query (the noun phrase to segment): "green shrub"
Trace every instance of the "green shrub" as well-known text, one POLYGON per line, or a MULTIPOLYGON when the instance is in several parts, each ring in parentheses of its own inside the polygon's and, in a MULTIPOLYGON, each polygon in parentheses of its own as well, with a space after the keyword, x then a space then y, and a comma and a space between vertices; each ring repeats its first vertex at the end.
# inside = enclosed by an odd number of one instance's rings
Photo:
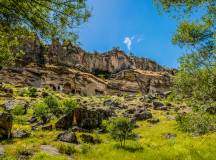
POLYGON ((216 131, 216 116, 212 115, 207 114, 209 113, 203 113, 197 112, 195 113, 191 113, 184 115, 178 115, 176 119, 178 125, 181 130, 187 132, 201 135, 207 133, 211 131, 216 131))
POLYGON ((12 113, 15 115, 23 115, 27 112, 26 111, 25 107, 19 104, 17 105, 13 108, 12 113))
POLYGON ((43 121, 44 121, 44 117, 46 117, 49 113, 49 109, 46 103, 42 102, 37 102, 33 105, 34 115, 39 118, 43 121))
POLYGON ((130 119, 125 118, 121 117, 119 118, 117 118, 113 119, 109 128, 110 134, 113 139, 119 141, 121 147, 125 146, 125 143, 126 139, 130 139, 131 138, 133 134, 132 131, 134 127, 135 126, 131 123, 130 119))
POLYGON ((63 108, 62 109, 64 113, 66 113, 70 112, 76 108, 78 107, 77 101, 75 99, 71 98, 67 98, 63 100, 62 105, 63 103, 63 108))
POLYGON ((62 143, 58 145, 58 149, 60 153, 64 154, 71 155, 76 152, 77 152, 77 151, 74 145, 72 144, 71 144, 62 143))
POLYGON ((37 88, 33 87, 29 87, 28 89, 29 93, 29 96, 32 97, 36 97, 37 95, 37 88))
POLYGON ((44 99, 44 101, 47 105, 51 113, 55 115, 56 116, 58 116, 60 113, 61 112, 60 105, 58 98, 52 95, 48 96, 44 99))

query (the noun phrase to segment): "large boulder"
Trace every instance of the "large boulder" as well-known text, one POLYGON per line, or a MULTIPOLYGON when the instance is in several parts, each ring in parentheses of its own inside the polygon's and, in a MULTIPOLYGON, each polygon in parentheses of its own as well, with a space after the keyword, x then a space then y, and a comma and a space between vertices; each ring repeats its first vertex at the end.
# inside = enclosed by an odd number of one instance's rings
POLYGON ((67 132, 64 132, 58 135, 57 139, 60 141, 64 142, 73 143, 77 144, 78 143, 77 138, 75 133, 73 132, 65 131, 67 132))
POLYGON ((139 120, 137 121, 142 120, 146 120, 152 118, 152 113, 150 112, 145 108, 141 109, 138 109, 135 113, 133 119, 135 120, 139 120))
POLYGON ((13 137, 16 138, 26 138, 30 136, 31 134, 31 133, 25 130, 19 129, 15 130, 13 133, 13 137))
POLYGON ((12 137, 11 136, 12 122, 13 118, 11 114, 8 113, 0 112, 0 139, 8 138, 12 137))
POLYGON ((62 117, 56 122, 55 127, 58 129, 65 129, 72 128, 72 126, 76 126, 80 127, 84 129, 89 129, 87 130, 94 129, 100 127, 101 124, 103 119, 106 119, 111 116, 111 112, 109 110, 105 110, 100 108, 94 108, 80 107, 82 108, 77 108, 71 112, 66 115, 62 117))

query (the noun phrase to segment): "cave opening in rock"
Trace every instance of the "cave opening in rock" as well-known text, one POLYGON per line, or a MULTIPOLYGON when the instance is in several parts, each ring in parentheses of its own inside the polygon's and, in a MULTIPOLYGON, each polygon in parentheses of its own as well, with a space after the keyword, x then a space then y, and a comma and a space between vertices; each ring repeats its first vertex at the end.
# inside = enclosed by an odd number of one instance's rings
POLYGON ((109 71, 105 71, 97 69, 96 68, 93 72, 94 75, 102 79, 106 79, 110 78, 111 74, 109 71))

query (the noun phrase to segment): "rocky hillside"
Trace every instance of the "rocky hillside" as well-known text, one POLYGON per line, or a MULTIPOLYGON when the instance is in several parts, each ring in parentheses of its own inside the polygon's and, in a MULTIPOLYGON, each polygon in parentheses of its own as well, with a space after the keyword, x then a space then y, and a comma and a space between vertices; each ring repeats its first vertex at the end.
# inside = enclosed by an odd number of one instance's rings
POLYGON ((79 47, 75 46, 68 42, 62 44, 57 41, 53 41, 51 45, 44 45, 37 39, 33 40, 27 40, 25 44, 22 48, 26 53, 25 57, 19 62, 18 62, 16 67, 4 68, 0 71, 0 81, 6 83, 35 86, 36 87, 42 87, 47 85, 51 87, 55 90, 67 93, 78 93, 82 95, 114 94, 135 93, 142 92, 143 94, 152 93, 162 93, 169 90, 170 84, 171 86, 170 78, 173 73, 173 70, 167 70, 155 62, 145 58, 131 57, 127 55, 122 51, 116 48, 106 53, 88 53, 79 47))

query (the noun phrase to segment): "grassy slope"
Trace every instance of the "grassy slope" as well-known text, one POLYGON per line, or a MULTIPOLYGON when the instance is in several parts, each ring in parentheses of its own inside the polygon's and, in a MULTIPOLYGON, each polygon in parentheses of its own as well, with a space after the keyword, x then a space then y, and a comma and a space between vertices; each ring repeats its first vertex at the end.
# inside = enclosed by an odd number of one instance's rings
MULTIPOLYGON (((140 139, 136 141, 127 141, 126 145, 128 149, 119 149, 117 143, 112 140, 111 139, 108 134, 101 134, 97 135, 102 139, 103 143, 96 145, 90 145, 80 144, 75 146, 76 152, 73 157, 76 160, 215 160, 216 154, 216 133, 211 133, 207 135, 197 137, 193 137, 185 133, 178 131, 175 120, 169 120, 165 112, 152 110, 153 116, 159 118, 160 120, 159 124, 152 125, 144 121, 138 123, 140 127, 134 130, 135 133, 139 134, 140 139), (166 133, 174 133, 178 136, 174 139, 165 139, 163 135, 166 133), (86 147, 86 151, 84 154, 82 147, 86 147), (137 149, 144 148, 141 150, 137 149)), ((21 139, 13 139, 9 141, 2 141, 1 144, 3 144, 6 152, 6 156, 4 160, 16 160, 16 152, 21 148, 34 150, 35 154, 31 159, 36 160, 65 160, 69 158, 66 155, 52 156, 45 153, 40 150, 40 146, 43 144, 49 144, 54 146, 58 148, 61 143, 56 141, 56 137, 61 131, 38 131, 32 132, 32 134, 29 138, 21 139)), ((13 129, 19 128, 23 128, 27 130, 31 129, 29 125, 23 123, 32 116, 32 111, 30 108, 27 115, 21 116, 17 116, 14 122, 13 129)), ((102 102, 106 99, 108 99, 111 97, 85 97, 84 99, 90 102, 95 101, 102 102)), ((66 96, 61 94, 59 97, 66 96)), ((123 101, 123 99, 121 98, 118 100, 123 101)), ((17 95, 16 98, 20 98, 17 95)))

